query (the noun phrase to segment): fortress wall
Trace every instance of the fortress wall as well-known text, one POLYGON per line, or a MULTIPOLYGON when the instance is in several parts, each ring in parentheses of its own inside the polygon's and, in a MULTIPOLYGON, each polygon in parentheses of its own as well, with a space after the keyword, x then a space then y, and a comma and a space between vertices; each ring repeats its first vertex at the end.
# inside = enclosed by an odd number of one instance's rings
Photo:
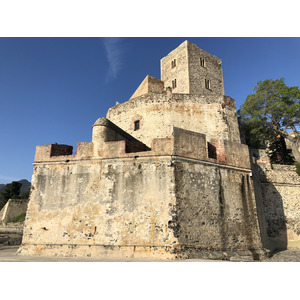
POLYGON ((269 163, 259 163, 256 167, 256 172, 258 175, 263 196, 263 202, 267 225, 267 231, 270 241, 274 247, 282 248, 299 247, 300 245, 300 177, 296 172, 295 166, 289 165, 273 165, 269 163))
MULTIPOLYGON (((118 257, 181 258, 200 255, 198 250, 210 251, 211 238, 215 240, 214 249, 223 257, 222 251, 245 251, 260 248, 256 241, 251 235, 256 223, 255 206, 249 181, 250 167, 245 164, 246 158, 229 162, 233 166, 208 157, 206 137, 202 134, 173 127, 171 138, 153 140, 151 151, 127 152, 127 143, 133 142, 124 140, 104 142, 100 148, 101 157, 94 157, 90 159, 81 159, 73 155, 73 159, 64 160, 72 155, 50 156, 52 145, 42 145, 38 150, 43 160, 35 161, 32 182, 32 191, 24 229, 23 245, 18 252, 23 254, 63 255, 118 257), (242 225, 243 220, 248 222, 246 226, 242 225), (230 230, 225 233, 225 227, 230 230), (220 242, 226 239, 226 244, 220 242)), ((225 158, 231 156, 225 151, 231 151, 237 146, 229 141, 223 148, 225 158)), ((243 146, 235 149, 237 157, 243 157, 243 146)), ((86 143, 87 149, 92 148, 86 143)))
POLYGON ((207 135, 207 139, 214 138, 231 140, 236 142, 240 142, 239 131, 236 116, 235 117, 236 109, 228 106, 225 112, 224 103, 224 97, 215 98, 203 97, 195 95, 184 95, 172 94, 170 99, 164 94, 146 94, 114 107, 109 110, 107 114, 107 118, 140 141, 151 147, 151 142, 153 138, 158 138, 171 137, 172 129, 173 126, 200 133, 207 135), (134 124, 135 120, 140 120, 140 129, 135 131, 134 124), (234 113, 228 113, 231 109, 234 113))
MULTIPOLYGON (((110 257, 128 255, 139 257, 147 256, 144 252, 150 251, 150 247, 170 247, 178 241, 168 228, 168 222, 171 218, 171 208, 175 205, 174 182, 174 172, 169 163, 170 157, 109 159, 86 162, 55 163, 45 164, 39 163, 34 165, 34 174, 32 180, 33 189, 24 230, 23 245, 20 251, 23 254, 62 255, 79 255, 85 251, 87 256, 106 256, 110 257)), ((171 256, 171 254, 157 254, 153 251, 154 255, 162 258, 171 256)))
POLYGON ((183 245, 191 251, 191 255, 197 257, 198 252, 208 251, 212 255, 219 255, 215 252, 227 252, 228 256, 230 251, 235 250, 243 251, 254 250, 252 254, 257 255, 262 247, 256 209, 252 180, 250 176, 250 170, 246 171, 232 169, 225 166, 204 164, 200 162, 191 160, 178 158, 175 162, 175 168, 177 205, 175 209, 177 213, 177 217, 174 221, 173 227, 175 228, 178 239, 180 245, 183 245))

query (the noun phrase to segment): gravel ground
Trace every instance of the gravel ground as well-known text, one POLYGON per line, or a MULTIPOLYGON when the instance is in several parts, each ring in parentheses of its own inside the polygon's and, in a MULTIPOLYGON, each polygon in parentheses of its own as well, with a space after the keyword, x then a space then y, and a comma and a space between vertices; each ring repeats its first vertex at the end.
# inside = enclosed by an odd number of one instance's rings
MULTIPOLYGON (((18 248, 17 246, 12 246, 10 247, 4 247, 0 248, 0 262, 221 262, 223 261, 210 260, 196 259, 176 261, 168 260, 155 260, 151 259, 147 260, 139 259, 112 259, 90 258, 70 258, 38 256, 20 256, 15 254, 18 248)), ((295 248, 275 253, 272 257, 262 260, 264 262, 300 262, 300 248, 295 248)), ((244 259, 240 261, 245 261, 244 259)))
POLYGON ((295 249, 290 249, 273 254, 273 256, 267 259, 266 259, 262 261, 269 262, 300 262, 300 249, 298 248, 293 248, 295 249))

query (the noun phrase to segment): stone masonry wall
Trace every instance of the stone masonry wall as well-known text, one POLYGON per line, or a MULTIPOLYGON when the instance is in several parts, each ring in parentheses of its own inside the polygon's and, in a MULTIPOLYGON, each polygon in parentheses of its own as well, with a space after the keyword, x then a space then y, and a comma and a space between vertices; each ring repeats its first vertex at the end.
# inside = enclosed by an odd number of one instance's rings
POLYGON ((228 98, 220 97, 213 97, 193 95, 175 94, 165 94, 147 94, 110 108, 107 114, 107 118, 123 129, 125 131, 150 147, 152 139, 170 137, 173 126, 201 133, 206 134, 208 140, 211 138, 223 139, 240 142, 240 138, 234 101, 230 97, 231 103, 228 98), (140 129, 135 131, 134 124, 136 120, 140 120, 140 129))
POLYGON ((18 253, 31 254, 78 256, 180 258, 203 256, 202 252, 216 250, 219 258, 229 257, 234 255, 223 251, 255 251, 262 248, 252 236, 256 221, 255 208, 248 181, 243 182, 250 173, 249 157, 245 151, 247 147, 242 145, 238 149, 235 143, 228 141, 224 144, 224 156, 221 161, 208 157, 206 137, 199 133, 173 128, 172 138, 153 139, 151 151, 127 153, 126 140, 103 142, 99 151, 93 151, 93 147, 84 147, 91 152, 80 152, 75 155, 50 156, 52 145, 38 146, 32 181, 32 192, 25 223, 23 241, 18 253), (207 218, 206 200, 215 208, 211 210, 210 219, 213 224, 209 225, 205 234, 198 228, 199 222, 207 218), (221 228, 219 207, 221 197, 226 214, 224 221, 231 230, 224 235, 221 228), (199 219, 191 221, 194 216, 194 207, 198 207, 199 219), (241 215, 248 220, 247 230, 242 225, 241 215), (211 249, 209 234, 217 240, 211 249), (235 148, 237 160, 232 158, 229 153, 235 148), (233 219, 232 224, 227 223, 229 210, 233 219), (196 222, 194 228, 186 229, 192 222, 196 222), (251 213, 245 216, 246 208, 240 209, 247 206, 251 213), (221 242, 224 237, 227 242, 223 246, 221 242), (93 153, 100 156, 89 157, 93 153), (211 184, 218 178, 218 183, 211 184))
POLYGON ((177 86, 174 90, 175 93, 189 94, 190 92, 189 80, 188 63, 187 41, 185 41, 174 50, 170 52, 167 56, 161 59, 161 79, 164 83, 164 87, 172 87, 172 80, 176 79, 177 86), (176 60, 176 66, 172 68, 172 61, 176 60))
MULTIPOLYGON (((135 257, 146 256, 145 252, 150 251, 151 247, 171 246, 176 243, 176 239, 168 228, 171 206, 175 205, 173 169, 169 167, 169 158, 147 158, 137 159, 133 158, 129 159, 108 159, 92 162, 79 162, 44 164, 35 165, 32 181, 33 190, 29 206, 27 220, 24 230, 22 254, 66 255, 91 256, 106 256, 105 251, 116 247, 116 251, 112 251, 108 256, 113 257, 115 252, 118 257, 131 255, 134 247, 136 251, 135 257)), ((159 257, 159 249, 155 256, 159 257)), ((169 257, 167 253, 161 256, 169 257)))
POLYGON ((190 94, 211 95, 216 95, 223 96, 224 94, 223 74, 222 69, 222 60, 201 49, 196 45, 189 42, 187 45, 188 49, 188 64, 190 83, 190 94), (210 81, 210 87, 208 90, 205 86, 205 79, 210 81), (200 58, 204 60, 204 66, 200 66, 200 58))
POLYGON ((263 202, 267 226, 267 231, 270 243, 271 243, 273 248, 279 248, 283 249, 293 247, 300 247, 300 176, 296 173, 295 166, 281 165, 273 165, 266 162, 262 162, 255 166, 255 170, 258 175, 263 196, 263 202))
POLYGON ((172 86, 172 80, 176 79, 177 87, 172 90, 176 93, 206 95, 210 96, 213 95, 224 96, 224 90, 222 64, 221 59, 201 49, 196 45, 187 41, 185 41, 174 50, 170 52, 167 56, 161 59, 161 79, 164 83, 165 87, 172 86), (205 79, 210 80, 210 87, 208 90, 205 86, 205 79), (172 68, 172 61, 176 60, 176 66, 172 68), (204 59, 204 66, 201 66, 200 59, 204 59))
POLYGON ((217 252, 231 253, 229 252, 236 249, 240 251, 253 250, 253 256, 256 250, 262 247, 256 209, 255 199, 253 191, 253 184, 250 176, 250 172, 196 162, 182 159, 178 159, 175 164, 177 205, 175 209, 178 214, 173 226, 177 225, 176 231, 180 245, 184 245, 191 250, 192 255, 197 255, 197 251, 211 251, 210 256, 217 252))

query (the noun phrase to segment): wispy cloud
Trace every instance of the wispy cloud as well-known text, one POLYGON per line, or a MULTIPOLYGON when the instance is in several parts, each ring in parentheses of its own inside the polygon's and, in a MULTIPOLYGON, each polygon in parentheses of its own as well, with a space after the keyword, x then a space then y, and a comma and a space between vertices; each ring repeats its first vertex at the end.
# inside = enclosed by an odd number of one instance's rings
POLYGON ((114 37, 112 38, 105 38, 103 39, 105 48, 106 50, 107 59, 109 64, 109 68, 108 73, 105 81, 109 81, 116 78, 121 68, 122 64, 123 49, 122 44, 123 38, 118 38, 114 37))

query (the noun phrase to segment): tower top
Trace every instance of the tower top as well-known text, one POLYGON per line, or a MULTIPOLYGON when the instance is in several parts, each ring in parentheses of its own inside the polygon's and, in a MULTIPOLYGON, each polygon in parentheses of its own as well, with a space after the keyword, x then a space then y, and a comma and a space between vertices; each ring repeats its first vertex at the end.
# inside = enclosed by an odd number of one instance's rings
POLYGON ((224 95, 224 90, 222 66, 222 61, 217 57, 201 49, 196 45, 186 40, 166 56, 161 59, 161 79, 164 83, 165 88, 170 86, 175 93, 206 95, 224 95))

